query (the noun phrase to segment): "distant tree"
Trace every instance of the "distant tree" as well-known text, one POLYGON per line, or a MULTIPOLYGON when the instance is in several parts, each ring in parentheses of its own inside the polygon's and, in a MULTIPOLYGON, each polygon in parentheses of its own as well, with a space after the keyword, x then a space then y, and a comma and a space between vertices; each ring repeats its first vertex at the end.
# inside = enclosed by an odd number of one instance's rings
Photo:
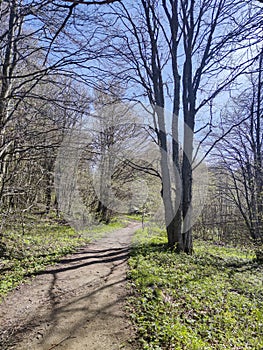
POLYGON ((229 135, 216 145, 216 156, 219 157, 219 161, 225 171, 225 176, 231 179, 230 192, 232 201, 236 206, 242 216, 252 240, 254 241, 255 245, 263 245, 263 206, 262 202, 263 198, 263 172, 262 168, 263 146, 263 132, 262 123, 263 101, 263 82, 262 78, 263 70, 263 54, 261 53, 258 62, 258 68, 253 70, 247 77, 247 87, 242 93, 232 100, 232 108, 228 108, 225 112, 222 122, 222 128, 225 128, 234 121, 244 119, 242 123, 233 129, 229 135))
POLYGON ((248 231, 241 214, 233 200, 233 191, 231 175, 228 172, 227 168, 224 167, 222 163, 216 162, 216 165, 209 165, 209 187, 206 201, 201 214, 194 226, 194 235, 205 240, 210 240, 222 244, 246 244, 250 241, 248 231))
MULTIPOLYGON (((47 43, 51 41, 46 34, 55 23, 46 22, 42 10, 43 3, 12 1, 0 2, 0 16, 1 24, 0 35, 1 39, 0 56, 0 188, 1 227, 7 222, 12 222, 10 214, 16 210, 27 211, 38 201, 47 213, 50 207, 53 177, 52 170, 57 148, 66 130, 85 112, 87 99, 80 86, 77 89, 73 82, 72 66, 89 59, 80 58, 79 47, 71 47, 73 51, 57 55, 53 51, 52 58, 46 59, 48 50, 47 43), (74 61, 72 58, 75 52, 74 61)), ((66 37, 68 43, 70 38, 66 37)))
POLYGON ((128 212, 139 208, 141 204, 147 201, 147 194, 144 195, 144 191, 130 187, 138 180, 147 179, 144 175, 152 171, 156 177, 158 173, 153 166, 150 168, 150 159, 147 160, 148 167, 145 167, 145 161, 142 168, 140 165, 143 159, 146 159, 145 153, 149 147, 150 143, 147 133, 143 130, 143 125, 138 116, 134 114, 131 104, 122 102, 121 93, 120 89, 115 86, 110 86, 105 92, 101 91, 95 91, 94 96, 93 111, 93 122, 88 123, 93 126, 91 132, 92 141, 89 145, 87 156, 89 160, 89 166, 94 168, 95 181, 97 204, 96 212, 99 219, 105 222, 109 222, 112 212, 124 211, 128 212), (135 197, 135 192, 137 192, 137 200, 135 197), (139 200, 139 192, 141 192, 139 200))

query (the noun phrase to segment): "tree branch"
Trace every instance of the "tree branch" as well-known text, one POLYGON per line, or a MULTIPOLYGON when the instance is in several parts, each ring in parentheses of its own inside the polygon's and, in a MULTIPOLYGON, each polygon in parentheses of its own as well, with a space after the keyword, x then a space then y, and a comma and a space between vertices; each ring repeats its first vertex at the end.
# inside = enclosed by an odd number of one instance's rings
POLYGON ((70 2, 77 5, 79 4, 94 5, 98 5, 109 4, 115 2, 120 2, 120 0, 109 0, 93 1, 77 0, 65 0, 63 1, 70 2))

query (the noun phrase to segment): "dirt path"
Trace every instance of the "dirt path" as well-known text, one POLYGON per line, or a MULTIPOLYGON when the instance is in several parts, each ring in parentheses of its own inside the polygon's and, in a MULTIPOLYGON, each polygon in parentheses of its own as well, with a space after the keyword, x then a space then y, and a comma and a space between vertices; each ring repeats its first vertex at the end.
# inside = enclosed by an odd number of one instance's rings
POLYGON ((131 336, 131 329, 124 311, 124 307, 128 292, 125 286, 126 282, 127 262, 131 237, 138 225, 133 223, 128 227, 114 232, 80 250, 75 254, 66 256, 59 264, 52 266, 32 280, 30 284, 24 284, 11 293, 0 306, 0 327, 1 349, 34 350, 69 349, 74 350, 102 350, 133 349, 127 341, 131 336))

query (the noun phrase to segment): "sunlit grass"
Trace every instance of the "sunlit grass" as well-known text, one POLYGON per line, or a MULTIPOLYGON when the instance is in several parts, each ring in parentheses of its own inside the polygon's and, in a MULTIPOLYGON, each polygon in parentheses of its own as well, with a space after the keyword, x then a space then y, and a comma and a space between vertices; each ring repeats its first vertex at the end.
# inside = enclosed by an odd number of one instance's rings
POLYGON ((134 247, 130 261, 130 270, 129 274, 131 286, 136 290, 135 294, 130 301, 131 315, 137 330, 141 349, 207 350, 218 349, 248 349, 259 350, 263 348, 263 302, 262 267, 256 263, 252 252, 238 249, 218 246, 204 242, 196 242, 195 247, 195 253, 192 257, 184 254, 178 255, 166 249, 166 239, 161 230, 155 230, 154 235, 146 231, 139 230, 137 236, 137 243, 134 247))

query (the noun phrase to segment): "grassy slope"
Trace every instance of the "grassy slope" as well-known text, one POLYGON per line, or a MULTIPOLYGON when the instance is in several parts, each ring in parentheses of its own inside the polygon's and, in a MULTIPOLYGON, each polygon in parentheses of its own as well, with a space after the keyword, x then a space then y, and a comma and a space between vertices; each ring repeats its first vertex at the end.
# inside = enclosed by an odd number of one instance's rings
POLYGON ((0 259, 0 300, 7 292, 11 290, 24 280, 26 276, 30 276, 44 269, 49 264, 55 263, 63 256, 76 250, 76 248, 89 242, 94 238, 98 238, 107 232, 123 227, 123 222, 114 222, 108 225, 101 225, 92 227, 81 234, 76 233, 72 228, 66 226, 62 226, 50 221, 42 221, 29 226, 25 228, 24 233, 19 233, 19 228, 7 231, 4 241, 7 247, 7 253, 6 257, 0 259))
POLYGON ((136 244, 132 253, 129 276, 131 285, 135 288, 136 292, 130 301, 131 315, 137 330, 141 349, 175 349, 196 350, 225 349, 240 350, 248 349, 263 350, 263 295, 262 276, 263 268, 254 262, 252 253, 232 248, 220 247, 203 242, 197 242, 195 246, 195 252, 194 256, 178 255, 166 250, 164 234, 156 229, 151 235, 138 231, 136 244))

